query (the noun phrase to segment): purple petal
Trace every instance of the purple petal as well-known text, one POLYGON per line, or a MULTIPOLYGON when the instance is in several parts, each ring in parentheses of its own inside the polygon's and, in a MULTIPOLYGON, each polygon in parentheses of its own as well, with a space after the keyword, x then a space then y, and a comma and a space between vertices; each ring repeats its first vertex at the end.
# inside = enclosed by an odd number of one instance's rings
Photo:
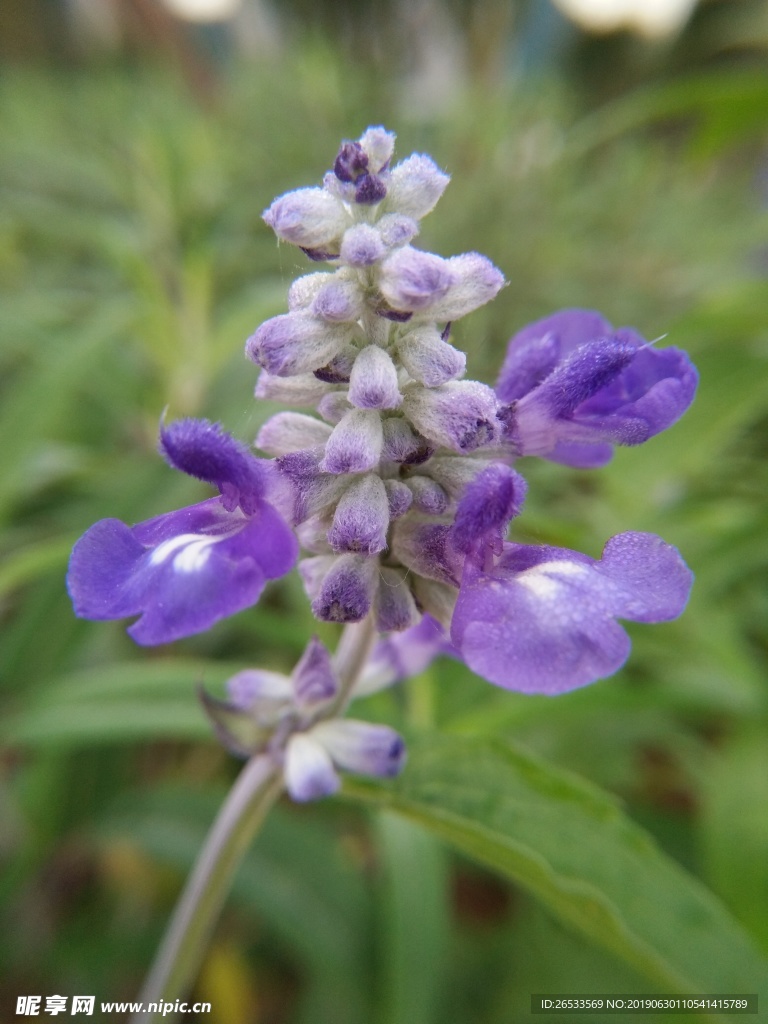
POLYGON ((226 508, 231 511, 239 505, 246 514, 252 514, 265 494, 267 481, 271 468, 268 462, 258 459, 240 442, 218 425, 205 420, 184 419, 161 428, 160 451, 173 467, 219 488, 226 508))
POLYGON ((685 353, 675 349, 656 350, 631 328, 613 329, 598 313, 582 310, 567 310, 527 327, 512 339, 497 387, 499 397, 506 405, 499 413, 507 436, 520 454, 537 454, 571 465, 587 468, 601 465, 608 461, 612 444, 634 445, 641 443, 675 422, 689 406, 696 390, 697 374, 685 353))
POLYGON ((458 655, 440 625, 430 615, 424 615, 419 624, 403 632, 395 633, 380 640, 375 647, 360 681, 355 688, 355 695, 360 696, 368 694, 423 672, 438 655, 445 654, 458 655))
POLYGON ((141 614, 128 633, 140 644, 151 645, 166 643, 207 629, 216 622, 257 602, 267 579, 283 575, 291 569, 299 551, 291 530, 270 505, 262 501, 253 517, 226 511, 218 498, 149 520, 131 528, 116 520, 104 520, 94 525, 74 547, 67 583, 78 616, 94 619, 111 619, 141 614))
POLYGON ((246 669, 229 678, 226 683, 227 696, 233 707, 246 712, 258 702, 265 701, 289 703, 293 695, 290 678, 279 673, 265 670, 246 669))
POLYGON ((294 801, 305 802, 331 795, 337 791, 340 785, 340 780, 333 766, 330 756, 323 746, 308 734, 295 732, 287 743, 284 772, 287 790, 294 801))
POLYGON ((519 515, 527 488, 525 480, 515 471, 500 463, 495 463, 482 471, 467 485, 457 508, 451 540, 458 550, 467 553, 475 546, 502 540, 511 519, 519 515))
POLYGON ((539 385, 554 370, 560 355, 560 344, 559 337, 552 333, 536 334, 522 338, 524 331, 512 338, 495 390, 500 400, 507 403, 517 400, 539 385))
POLYGON ((511 339, 496 389, 502 401, 508 402, 522 397, 543 380, 554 368, 558 360, 564 358, 573 350, 586 343, 612 334, 613 330, 609 322, 595 311, 580 309, 566 309, 526 326, 511 339))
POLYGON ((581 686, 617 671, 625 661, 630 649, 630 639, 614 619, 618 617, 650 622, 667 620, 682 613, 693 577, 676 550, 651 534, 626 533, 610 539, 600 562, 564 549, 505 544, 503 557, 488 574, 468 557, 451 628, 452 639, 471 668, 486 679, 500 686, 529 693, 556 694, 581 686))
POLYGON ((310 735, 328 751, 334 763, 340 768, 357 773, 382 777, 397 776, 404 766, 406 757, 405 744, 399 735, 390 727, 352 720, 337 720, 322 722, 313 728, 310 735))
POLYGON ((317 637, 312 637, 294 670, 292 677, 294 693, 299 703, 304 706, 313 705, 328 700, 336 694, 338 687, 338 682, 329 653, 325 647, 317 637))
POLYGON ((580 405, 611 384, 629 364, 636 354, 636 345, 611 338, 601 338, 577 348, 556 368, 536 390, 529 400, 546 406, 549 414, 555 417, 568 416, 580 405))

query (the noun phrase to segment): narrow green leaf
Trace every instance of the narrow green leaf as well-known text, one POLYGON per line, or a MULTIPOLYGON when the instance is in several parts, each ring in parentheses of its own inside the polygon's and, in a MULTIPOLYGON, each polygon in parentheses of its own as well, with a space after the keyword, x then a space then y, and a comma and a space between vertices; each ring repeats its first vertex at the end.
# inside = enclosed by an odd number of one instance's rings
POLYGON ((768 753, 764 732, 746 731, 727 740, 717 752, 706 776, 703 788, 701 821, 705 874, 712 886, 739 918, 755 932, 768 952, 768 753))
POLYGON ((203 683, 214 688, 243 665, 191 659, 149 659, 145 661, 118 663, 67 675, 35 691, 17 712, 7 712, 0 726, 0 743, 70 747, 117 741, 132 741, 156 737, 197 739, 212 736, 212 730, 198 701, 196 685, 203 683))
POLYGON ((466 854, 499 871, 536 895, 559 917, 636 968, 661 989, 689 992, 756 992, 768 983, 768 966, 721 904, 697 881, 661 852, 646 833, 624 816, 614 799, 575 777, 499 742, 463 737, 434 737, 414 743, 407 769, 395 785, 348 782, 344 790, 350 797, 388 807, 419 823, 466 854))
POLYGON ((449 929, 447 864, 444 847, 429 833, 398 816, 386 813, 378 818, 379 843, 384 862, 384 875, 381 888, 381 909, 384 926, 382 952, 381 1023, 398 1024, 404 1020, 427 1024, 438 1019, 436 1011, 439 997, 444 988, 449 929))

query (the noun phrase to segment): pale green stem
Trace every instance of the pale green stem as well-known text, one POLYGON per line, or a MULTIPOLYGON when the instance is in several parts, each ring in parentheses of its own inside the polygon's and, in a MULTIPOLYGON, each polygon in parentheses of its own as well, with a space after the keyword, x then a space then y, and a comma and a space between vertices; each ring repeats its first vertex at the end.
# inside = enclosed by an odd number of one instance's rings
MULTIPOLYGON (((282 770, 268 754, 258 754, 247 762, 226 799, 208 835, 173 914, 164 938, 140 996, 145 1010, 132 1018, 132 1024, 147 1024, 160 1015, 146 1010, 150 1003, 169 1004, 183 997, 196 977, 210 937, 237 870, 272 805, 283 791, 282 770)), ((340 685, 337 696, 324 712, 322 718, 336 717, 347 706, 352 689, 367 661, 376 634, 373 622, 369 620, 345 626, 335 658, 340 685)))

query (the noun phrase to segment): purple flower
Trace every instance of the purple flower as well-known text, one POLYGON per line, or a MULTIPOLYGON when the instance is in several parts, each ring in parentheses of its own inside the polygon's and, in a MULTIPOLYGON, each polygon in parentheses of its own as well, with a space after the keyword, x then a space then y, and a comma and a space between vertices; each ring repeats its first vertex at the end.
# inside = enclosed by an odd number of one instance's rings
POLYGON ((429 615, 424 614, 418 624, 402 632, 395 632, 379 640, 354 691, 356 697, 368 695, 425 671, 436 657, 442 654, 456 656, 457 652, 448 639, 439 623, 429 615))
POLYGON ((673 424, 692 403, 698 376, 686 354, 677 348, 656 349, 630 328, 613 329, 598 313, 571 308, 523 328, 511 341, 496 388, 500 401, 508 406, 500 415, 520 455, 536 454, 570 465, 587 468, 602 465, 610 459, 614 444, 638 445, 673 424))
POLYGON ((336 768, 362 774, 384 777, 396 776, 402 769, 406 758, 405 746, 401 737, 389 727, 350 720, 336 720, 321 722, 308 731, 293 733, 287 742, 285 756, 285 777, 287 790, 294 801, 305 802, 331 795, 338 790, 340 783, 336 768))
POLYGON ((652 534, 629 532, 610 538, 599 561, 566 549, 504 543, 501 558, 489 567, 478 555, 467 556, 450 634, 463 659, 474 671, 492 683, 521 692, 554 695, 591 683, 620 669, 629 654, 631 640, 615 620, 619 618, 642 622, 659 622, 676 618, 685 608, 693 577, 676 549, 652 534))
POLYGON ((131 527, 115 519, 104 519, 90 528, 74 547, 69 566, 68 587, 77 615, 99 620, 141 616, 127 631, 140 645, 162 644, 205 630, 219 620, 256 603, 267 581, 287 573, 296 561, 298 550, 294 535, 268 499, 279 487, 270 464, 253 456, 248 449, 214 423, 189 418, 161 430, 161 450, 172 466, 218 487, 220 497, 156 517, 131 527))

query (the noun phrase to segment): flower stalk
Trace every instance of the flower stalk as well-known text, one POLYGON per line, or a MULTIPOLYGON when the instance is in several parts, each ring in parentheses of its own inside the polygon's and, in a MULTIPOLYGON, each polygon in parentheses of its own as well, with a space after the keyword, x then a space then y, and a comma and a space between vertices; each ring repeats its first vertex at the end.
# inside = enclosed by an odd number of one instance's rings
MULTIPOLYGON (((197 974, 209 940, 238 869, 272 807, 285 788, 282 766, 270 753, 260 753, 251 757, 246 763, 225 800, 202 848, 173 914, 140 997, 145 1008, 151 1003, 171 1002, 183 997, 197 974)), ((335 664, 340 687, 332 703, 326 704, 317 720, 333 719, 343 712, 354 686, 361 676, 371 653, 376 633, 371 617, 362 622, 346 626, 339 641, 335 664)), ((145 1011, 134 1016, 131 1024, 148 1024, 159 1015, 145 1011)))
MULTIPOLYGON (((267 754, 258 754, 246 763, 220 810, 175 909, 164 938, 141 993, 141 999, 145 1008, 151 1003, 171 1002, 183 996, 195 978, 211 935, 239 865, 284 785, 280 769, 267 754)), ((132 1024, 148 1024, 158 1016, 145 1010, 132 1018, 132 1024)))

